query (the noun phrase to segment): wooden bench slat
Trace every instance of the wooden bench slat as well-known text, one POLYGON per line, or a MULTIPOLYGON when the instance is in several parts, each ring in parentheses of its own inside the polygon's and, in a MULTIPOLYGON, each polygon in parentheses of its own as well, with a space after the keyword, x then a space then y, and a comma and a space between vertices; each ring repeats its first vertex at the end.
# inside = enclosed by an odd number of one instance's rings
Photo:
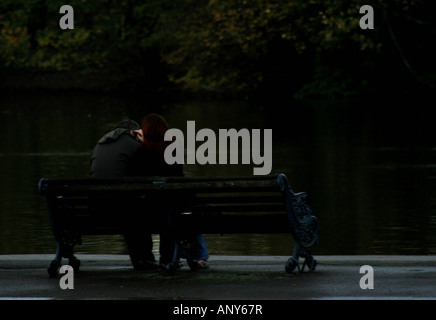
POLYGON ((41 195, 93 195, 117 193, 117 194, 126 193, 131 195, 136 193, 156 191, 160 192, 165 191, 218 192, 224 190, 235 192, 236 191, 246 192, 249 191, 264 191, 277 190, 277 177, 275 176, 258 180, 254 179, 242 178, 236 180, 218 179, 196 179, 188 178, 151 180, 149 179, 126 179, 122 180, 102 179, 54 180, 46 179, 40 182, 39 190, 41 195))
MULTIPOLYGON (((289 227, 287 217, 282 214, 270 214, 256 215, 248 217, 245 215, 238 215, 222 215, 218 216, 214 215, 200 217, 188 226, 184 226, 180 228, 182 233, 188 228, 190 230, 197 230, 201 233, 208 234, 236 234, 257 233, 261 234, 274 233, 289 233, 289 227)), ((95 220, 89 217, 81 217, 76 220, 80 228, 80 233, 84 235, 95 235, 102 234, 106 235, 119 234, 123 231, 120 224, 113 221, 109 221, 103 222, 99 220, 95 220)), ((144 230, 150 231, 150 233, 157 234, 160 232, 158 226, 144 226, 144 230)))

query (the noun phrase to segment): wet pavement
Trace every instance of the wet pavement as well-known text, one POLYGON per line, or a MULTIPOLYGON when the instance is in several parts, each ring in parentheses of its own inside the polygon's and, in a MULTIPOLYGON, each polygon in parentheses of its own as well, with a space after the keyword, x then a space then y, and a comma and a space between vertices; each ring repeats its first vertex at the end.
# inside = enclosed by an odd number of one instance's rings
POLYGON ((178 301, 201 300, 242 300, 246 301, 275 300, 378 300, 436 300, 436 256, 315 256, 318 263, 315 272, 307 273, 297 273, 291 276, 286 274, 284 266, 288 258, 284 256, 211 256, 209 269, 192 272, 186 264, 172 277, 159 270, 143 272, 133 270, 128 255, 76 255, 81 261, 80 272, 76 272, 71 282, 66 282, 63 274, 56 278, 49 278, 46 267, 54 255, 0 255, 0 300, 105 300, 109 299, 124 300, 165 300, 178 301), (370 266, 370 272, 361 270, 364 265, 370 266), (61 289, 61 283, 74 288, 61 289))

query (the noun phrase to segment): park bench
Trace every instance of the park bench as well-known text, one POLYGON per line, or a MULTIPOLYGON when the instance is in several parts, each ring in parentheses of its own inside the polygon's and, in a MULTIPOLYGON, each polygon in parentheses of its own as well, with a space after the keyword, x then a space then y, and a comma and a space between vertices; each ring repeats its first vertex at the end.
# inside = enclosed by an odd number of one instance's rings
MULTIPOLYGON (((306 265, 310 271, 315 271, 316 261, 311 255, 310 248, 318 240, 318 223, 306 201, 306 193, 293 193, 284 174, 276 175, 240 177, 219 177, 215 178, 197 177, 154 177, 111 179, 41 179, 39 183, 39 193, 47 199, 53 231, 58 245, 55 258, 48 266, 49 276, 56 276, 62 258, 69 258, 69 265, 78 270, 80 262, 74 255, 74 246, 81 243, 83 235, 123 234, 124 221, 127 217, 125 210, 148 218, 144 223, 151 233, 159 233, 162 227, 149 211, 153 204, 159 203, 163 204, 176 205, 177 210, 172 210, 171 221, 180 246, 184 236, 193 232, 205 234, 291 233, 294 240, 293 254, 285 263, 286 273, 294 273, 296 267, 302 273, 306 265), (301 269, 299 263, 299 257, 304 259, 301 269)), ((174 271, 180 257, 175 253, 173 262, 166 269, 174 271)))

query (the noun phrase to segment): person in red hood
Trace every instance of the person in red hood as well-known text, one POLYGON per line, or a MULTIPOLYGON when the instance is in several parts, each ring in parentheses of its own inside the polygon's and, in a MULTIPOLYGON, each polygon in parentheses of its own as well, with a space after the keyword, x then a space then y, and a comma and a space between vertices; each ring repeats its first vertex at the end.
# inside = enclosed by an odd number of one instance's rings
MULTIPOLYGON (((141 125, 143 137, 143 141, 137 152, 133 158, 128 174, 136 176, 183 176, 183 166, 180 164, 167 164, 164 157, 165 148, 173 141, 165 141, 164 136, 169 127, 165 119, 160 114, 150 113, 143 120, 141 125)), ((194 244, 190 252, 190 267, 194 269, 204 269, 209 267, 208 261, 209 257, 209 253, 204 238, 202 234, 193 234, 192 237, 194 244)), ((169 221, 169 229, 160 234, 160 263, 166 265, 172 261, 174 253, 174 239, 172 235, 175 230, 171 230, 171 221, 169 221)), ((183 199, 171 199, 171 202, 166 199, 162 199, 160 208, 149 209, 157 213, 150 213, 159 215, 159 219, 166 219, 170 216, 172 211, 177 210, 177 203, 183 199)), ((184 198, 194 196, 193 194, 188 194, 180 197, 184 198)), ((188 258, 185 255, 181 258, 188 258)))

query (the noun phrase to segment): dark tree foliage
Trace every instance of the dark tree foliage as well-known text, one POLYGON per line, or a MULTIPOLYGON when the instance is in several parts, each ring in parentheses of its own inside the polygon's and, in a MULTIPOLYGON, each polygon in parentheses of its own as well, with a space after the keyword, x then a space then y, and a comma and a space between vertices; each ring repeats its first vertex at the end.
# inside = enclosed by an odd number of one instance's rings
POLYGON ((59 25, 61 1, 45 0, 0 0, 0 71, 4 74, 17 71, 38 73, 49 72, 80 73, 84 78, 88 74, 101 72, 141 91, 152 87, 156 90, 175 88, 191 92, 204 92, 242 96, 254 94, 292 96, 303 99, 309 97, 341 97, 370 94, 405 92, 412 93, 433 90, 436 78, 435 49, 433 42, 436 31, 433 15, 436 11, 434 1, 416 0, 367 1, 374 8, 375 30, 362 30, 359 26, 361 1, 265 0, 98 0, 72 0, 67 3, 74 8, 74 30, 60 30, 59 25))

